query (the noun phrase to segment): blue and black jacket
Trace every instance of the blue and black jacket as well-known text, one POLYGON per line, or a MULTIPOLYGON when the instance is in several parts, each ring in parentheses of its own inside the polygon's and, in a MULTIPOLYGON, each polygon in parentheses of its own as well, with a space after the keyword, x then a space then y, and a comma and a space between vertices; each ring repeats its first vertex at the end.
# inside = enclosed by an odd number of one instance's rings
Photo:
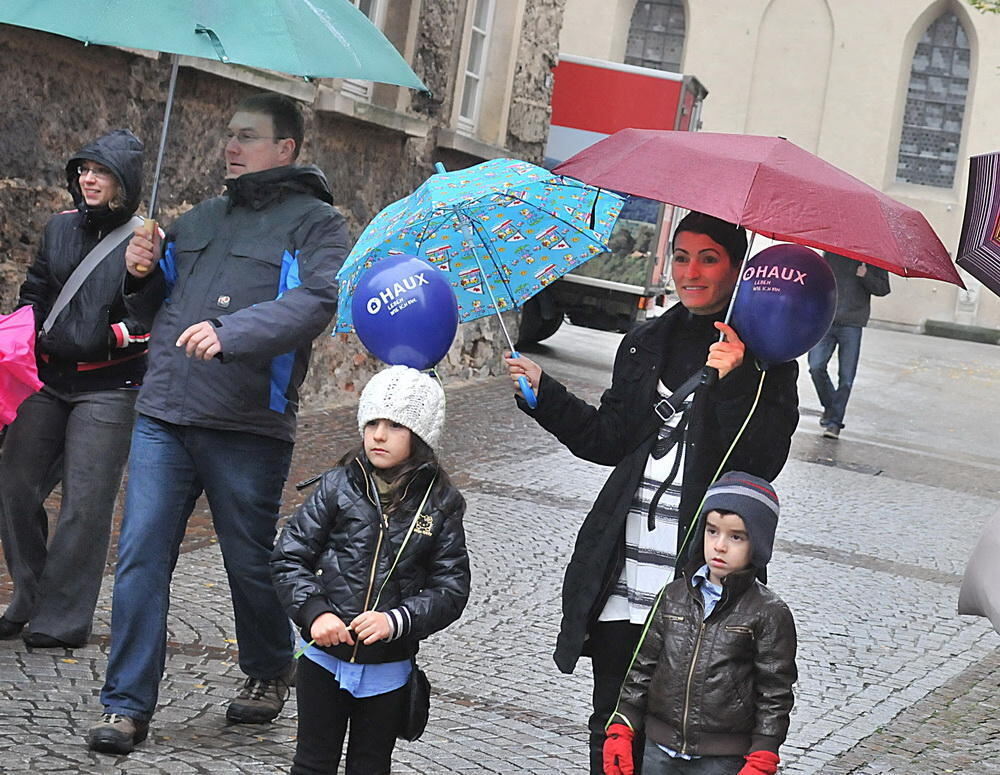
POLYGON ((284 166, 229 179, 226 195, 205 201, 183 215, 167 233, 163 257, 148 280, 129 280, 129 290, 152 283, 158 287, 154 305, 149 305, 150 294, 127 293, 125 302, 137 304, 136 316, 155 314, 149 351, 149 367, 136 407, 140 413, 174 424, 249 432, 293 442, 299 389, 308 366, 313 341, 329 324, 337 307, 337 273, 349 248, 345 219, 331 206, 332 198, 324 174, 314 166, 284 166), (189 358, 175 343, 185 328, 208 319, 218 327, 222 356, 210 361, 189 358))

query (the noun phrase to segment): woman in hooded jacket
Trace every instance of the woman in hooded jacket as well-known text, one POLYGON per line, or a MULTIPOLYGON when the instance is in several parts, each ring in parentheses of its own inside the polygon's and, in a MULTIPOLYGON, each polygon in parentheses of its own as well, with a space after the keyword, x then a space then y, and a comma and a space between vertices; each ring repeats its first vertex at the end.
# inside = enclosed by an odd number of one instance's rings
POLYGON ((74 270, 104 237, 129 221, 138 208, 142 189, 143 143, 128 130, 120 129, 99 137, 70 158, 66 165, 67 183, 76 208, 56 214, 47 222, 37 255, 20 290, 18 306, 32 305, 37 328, 36 354, 42 389, 24 401, 7 431, 0 463, 0 535, 15 594, 0 621, 0 638, 21 637, 31 647, 81 647, 88 639, 107 556, 113 510, 129 449, 135 399, 145 368, 149 322, 128 319, 123 301, 124 253, 131 231, 92 270, 53 321, 44 324, 74 270), (51 541, 44 501, 61 481, 61 504, 51 541))

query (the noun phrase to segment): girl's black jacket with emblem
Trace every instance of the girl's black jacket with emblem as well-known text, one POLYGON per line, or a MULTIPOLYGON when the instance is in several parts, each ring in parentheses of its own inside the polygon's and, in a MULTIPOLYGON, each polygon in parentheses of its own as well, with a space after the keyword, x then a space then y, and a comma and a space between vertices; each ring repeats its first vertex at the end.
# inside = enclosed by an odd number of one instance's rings
POLYGON ((402 610, 402 626, 392 640, 354 646, 343 644, 323 650, 347 662, 378 663, 407 659, 417 653, 418 641, 448 626, 460 616, 468 600, 471 577, 463 524, 465 500, 444 474, 431 465, 420 466, 404 484, 403 501, 384 527, 369 463, 357 458, 327 472, 306 502, 293 515, 278 537, 271 559, 272 577, 279 599, 308 642, 311 623, 323 613, 332 612, 347 624, 365 610, 402 610), (430 487, 430 493, 395 569, 390 571, 404 541, 415 512, 430 487))

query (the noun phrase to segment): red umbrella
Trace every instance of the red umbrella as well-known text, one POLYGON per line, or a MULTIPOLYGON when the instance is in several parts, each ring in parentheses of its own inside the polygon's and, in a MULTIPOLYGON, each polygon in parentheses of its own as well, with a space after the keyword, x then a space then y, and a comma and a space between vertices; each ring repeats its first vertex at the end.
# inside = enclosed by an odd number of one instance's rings
POLYGON ((922 214, 782 138, 746 135, 659 130, 623 129, 585 149, 556 167, 555 172, 604 188, 649 198, 722 218, 769 238, 827 250, 878 266, 901 276, 937 279, 965 287, 944 246, 922 214))

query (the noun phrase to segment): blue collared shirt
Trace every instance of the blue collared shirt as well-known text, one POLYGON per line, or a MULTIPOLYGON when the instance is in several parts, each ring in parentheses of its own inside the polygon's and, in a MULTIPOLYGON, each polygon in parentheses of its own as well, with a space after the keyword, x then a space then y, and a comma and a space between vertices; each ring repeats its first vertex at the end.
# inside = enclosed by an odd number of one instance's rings
MULTIPOLYGON (((356 698, 370 697, 386 693, 400 688, 406 684, 412 668, 412 660, 406 660, 383 663, 363 664, 347 662, 331 655, 314 646, 306 646, 302 655, 332 673, 342 688, 356 698)), ((298 647, 302 648, 305 644, 301 640, 298 647)))

